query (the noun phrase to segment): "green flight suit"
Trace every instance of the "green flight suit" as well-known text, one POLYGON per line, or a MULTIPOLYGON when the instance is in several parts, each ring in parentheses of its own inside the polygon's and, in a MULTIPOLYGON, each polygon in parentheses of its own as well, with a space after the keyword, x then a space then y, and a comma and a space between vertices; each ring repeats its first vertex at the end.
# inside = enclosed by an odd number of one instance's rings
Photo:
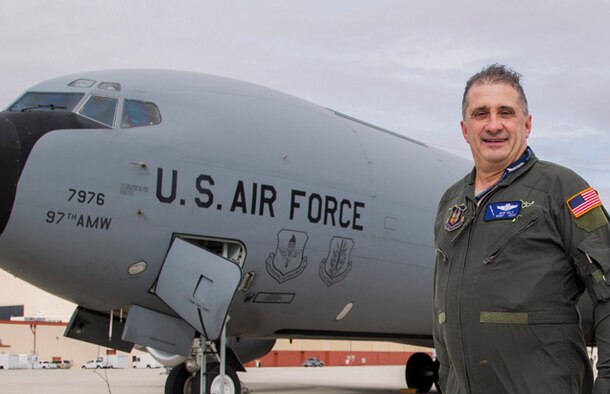
POLYGON ((499 183, 477 203, 474 194, 474 171, 448 189, 440 201, 435 227, 435 239, 437 251, 434 285, 434 342, 440 366, 438 383, 445 394, 523 394, 590 394, 593 389, 592 369, 586 349, 576 304, 586 285, 594 304, 599 352, 599 376, 595 388, 595 394, 610 394, 610 318, 610 288, 605 279, 610 277, 610 229, 607 212, 600 205, 576 219, 566 202, 590 186, 571 170, 551 163, 540 161, 533 155, 530 159, 499 183))

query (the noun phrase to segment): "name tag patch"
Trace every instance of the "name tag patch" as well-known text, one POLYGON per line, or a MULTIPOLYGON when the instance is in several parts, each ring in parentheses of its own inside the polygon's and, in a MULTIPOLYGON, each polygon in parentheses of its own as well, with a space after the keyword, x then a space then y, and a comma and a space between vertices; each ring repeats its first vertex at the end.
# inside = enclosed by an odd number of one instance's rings
POLYGON ((484 221, 506 220, 510 220, 515 218, 519 215, 521 207, 521 201, 513 201, 509 202, 501 202, 491 203, 486 207, 485 212, 484 221))

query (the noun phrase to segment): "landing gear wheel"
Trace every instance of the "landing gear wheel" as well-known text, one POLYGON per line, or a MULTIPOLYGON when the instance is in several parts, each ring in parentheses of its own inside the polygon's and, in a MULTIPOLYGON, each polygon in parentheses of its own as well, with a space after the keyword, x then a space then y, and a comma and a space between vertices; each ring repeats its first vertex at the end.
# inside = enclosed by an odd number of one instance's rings
POLYGON ((166 380, 165 387, 165 394, 185 394, 185 386, 187 381, 191 375, 187 370, 185 364, 180 364, 173 368, 172 368, 166 380))
MULTIPOLYGON (((225 380, 224 393, 221 393, 220 388, 221 382, 220 375, 220 366, 216 363, 211 363, 207 365, 207 371, 205 392, 211 394, 241 394, 241 384, 238 376, 234 369, 227 365, 225 369, 225 380)), ((192 381, 191 394, 200 394, 200 376, 197 372, 192 381)))
POLYGON ((406 365, 406 370, 405 375, 408 388, 416 388, 419 393, 428 393, 434 383, 436 384, 438 380, 438 362, 434 362, 428 354, 424 353, 414 353, 409 359, 406 365))

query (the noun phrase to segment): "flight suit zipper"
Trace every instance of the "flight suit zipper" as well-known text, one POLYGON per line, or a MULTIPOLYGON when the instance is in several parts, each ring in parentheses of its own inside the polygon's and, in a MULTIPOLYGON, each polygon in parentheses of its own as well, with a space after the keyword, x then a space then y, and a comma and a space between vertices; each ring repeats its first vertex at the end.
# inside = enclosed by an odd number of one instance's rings
POLYGON ((460 342, 462 362, 464 370, 466 382, 465 383, 467 387, 467 391, 471 393, 471 387, 468 369, 467 367, 466 356, 464 349, 462 332, 463 328, 462 321, 462 302, 463 274, 466 267, 466 263, 472 235, 479 212, 479 207, 470 200, 471 207, 473 205, 475 206, 474 213, 470 219, 464 225, 469 227, 467 231, 466 247, 461 266, 458 291, 458 310, 457 312, 458 324, 460 332, 460 342))
POLYGON ((474 213, 470 220, 463 225, 469 226, 468 231, 468 237, 466 241, 466 248, 463 257, 459 281, 458 296, 458 309, 457 313, 458 319, 458 323, 460 330, 460 342, 462 357, 462 361, 464 368, 466 383, 468 393, 472 392, 469 374, 467 364, 463 343, 462 332, 462 310, 461 306, 463 301, 461 292, 462 294, 463 282, 462 284, 463 273, 466 267, 466 262, 470 247, 472 234, 476 225, 476 221, 481 211, 481 207, 484 206, 485 201, 489 199, 492 194, 498 189, 498 184, 491 188, 484 197, 479 201, 475 203, 474 201, 470 200, 471 207, 474 204, 474 213))
POLYGON ((510 236, 502 243, 497 247, 491 255, 483 260, 483 264, 489 264, 493 262, 496 258, 498 254, 520 234, 525 231, 536 223, 540 216, 538 215, 531 219, 526 226, 521 227, 518 231, 515 232, 510 236))

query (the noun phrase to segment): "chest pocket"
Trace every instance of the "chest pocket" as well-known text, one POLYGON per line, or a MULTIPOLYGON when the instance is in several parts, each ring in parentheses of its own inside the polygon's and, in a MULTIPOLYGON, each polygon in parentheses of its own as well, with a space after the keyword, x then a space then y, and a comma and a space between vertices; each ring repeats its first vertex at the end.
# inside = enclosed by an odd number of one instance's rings
POLYGON ((526 312, 530 310, 543 310, 554 309, 550 306, 557 298, 557 278, 563 277, 564 265, 553 264, 557 253, 565 254, 561 248, 553 248, 553 252, 547 249, 549 237, 548 230, 545 225, 545 217, 543 208, 534 209, 530 208, 514 221, 500 221, 492 223, 480 223, 478 231, 485 230, 489 247, 480 247, 481 252, 476 254, 477 260, 471 260, 475 273, 477 292, 486 296, 479 300, 480 311, 501 312, 526 312))
MULTIPOLYGON (((535 209, 525 215, 520 216, 513 221, 501 221, 492 224, 497 228, 489 228, 489 232, 495 239, 491 248, 487 249, 483 262, 485 265, 497 264, 504 253, 511 247, 530 230, 542 219, 542 209, 535 209)), ((522 246, 525 250, 525 245, 522 246)), ((537 237, 531 237, 535 239, 537 237)))

